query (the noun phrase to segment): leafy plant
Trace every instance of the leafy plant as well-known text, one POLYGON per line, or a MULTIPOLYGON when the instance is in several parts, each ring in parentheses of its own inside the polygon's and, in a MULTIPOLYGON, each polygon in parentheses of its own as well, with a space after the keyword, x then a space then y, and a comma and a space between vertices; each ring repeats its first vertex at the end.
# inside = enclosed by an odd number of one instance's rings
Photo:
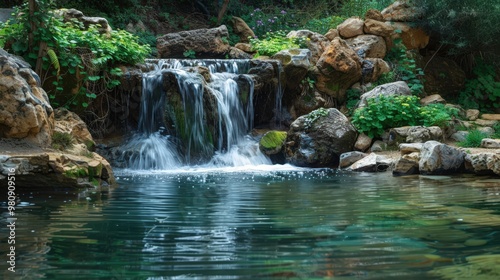
POLYGON ((437 125, 435 126, 443 127, 453 118, 459 118, 459 109, 451 106, 447 106, 443 104, 439 103, 430 104, 421 108, 420 114, 421 118, 421 123, 425 126, 432 126, 437 125))
POLYGON ((461 147, 480 147, 481 145, 482 140, 488 136, 484 133, 476 129, 473 130, 469 131, 464 141, 458 142, 457 145, 461 147))
POLYGON ((382 10, 394 2, 393 0, 346 0, 342 5, 340 12, 342 16, 347 17, 357 16, 360 17, 364 17, 365 13, 370 9, 376 9, 381 11, 382 10))
POLYGON ((324 108, 320 108, 311 112, 307 115, 305 117, 305 127, 306 129, 310 129, 315 122, 319 119, 328 115, 328 110, 324 108))
POLYGON ((419 98, 415 96, 384 96, 382 95, 376 98, 368 99, 366 106, 355 110, 352 119, 352 123, 359 131, 364 133, 373 138, 374 137, 382 135, 386 129, 393 127, 398 127, 408 125, 415 125, 419 124, 420 112, 419 98))
POLYGON ((196 58, 196 52, 193 50, 187 50, 183 52, 183 56, 187 58, 192 58, 192 59, 196 58))
POLYGON ((253 50, 257 52, 256 56, 264 55, 267 56, 271 56, 282 50, 289 49, 298 48, 302 47, 307 39, 301 37, 291 38, 287 38, 283 31, 279 31, 275 32, 268 32, 264 39, 253 38, 249 40, 253 50))
POLYGON ((328 16, 330 17, 326 17, 318 19, 315 18, 311 19, 305 23, 304 28, 308 30, 322 34, 323 34, 327 33, 330 29, 335 28, 344 21, 345 21, 346 18, 341 16, 328 16))
POLYGON ((394 42, 394 46, 387 55, 387 60, 391 61, 394 65, 393 73, 396 80, 401 80, 406 82, 414 95, 419 95, 423 93, 424 87, 422 79, 423 79, 424 73, 422 69, 417 67, 415 59, 413 58, 407 50, 401 39, 395 39, 394 42))
POLYGON ((465 108, 470 109, 478 109, 482 111, 493 111, 496 109, 500 108, 500 82, 496 81, 495 78, 496 74, 494 66, 488 64, 481 60, 479 60, 476 66, 473 70, 473 74, 477 77, 466 81, 465 89, 460 94, 457 102, 465 108))
POLYGON ((115 30, 108 32, 99 31, 100 26, 92 25, 86 28, 77 19, 66 21, 60 11, 53 10, 52 1, 41 1, 37 1, 39 9, 31 18, 26 4, 20 7, 16 14, 20 15, 16 20, 2 24, 0 32, 3 36, 2 46, 8 51, 21 56, 33 66, 43 81, 43 87, 47 92, 53 106, 63 106, 78 111, 85 108, 100 95, 105 95, 110 89, 120 84, 121 70, 115 65, 124 64, 133 64, 143 61, 150 52, 149 46, 138 44, 136 36, 122 30, 115 30), (77 78, 76 82, 63 84, 62 82, 77 78), (31 28, 32 23, 37 25, 36 29, 31 28), (40 54, 47 54, 40 59, 40 54))
POLYGON ((500 122, 496 122, 493 126, 494 132, 491 136, 491 138, 498 139, 500 139, 500 122))

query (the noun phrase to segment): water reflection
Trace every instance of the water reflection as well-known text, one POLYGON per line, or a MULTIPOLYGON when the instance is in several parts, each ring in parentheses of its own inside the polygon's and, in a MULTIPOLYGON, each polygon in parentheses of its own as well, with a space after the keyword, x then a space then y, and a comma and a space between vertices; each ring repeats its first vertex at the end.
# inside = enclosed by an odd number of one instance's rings
MULTIPOLYGON (((120 187, 109 196, 99 200, 95 198, 55 199, 48 194, 23 195, 22 206, 18 210, 19 225, 17 229, 18 277, 26 279, 185 279, 261 279, 272 278, 319 279, 332 277, 344 279, 459 279, 467 270, 480 278, 494 275, 500 256, 500 210, 499 179, 483 177, 392 177, 388 174, 358 174, 321 170, 268 171, 208 170, 199 169, 195 171, 159 172, 147 174, 120 174, 120 187)), ((1 255, 6 255, 6 228, 1 228, 1 255)))

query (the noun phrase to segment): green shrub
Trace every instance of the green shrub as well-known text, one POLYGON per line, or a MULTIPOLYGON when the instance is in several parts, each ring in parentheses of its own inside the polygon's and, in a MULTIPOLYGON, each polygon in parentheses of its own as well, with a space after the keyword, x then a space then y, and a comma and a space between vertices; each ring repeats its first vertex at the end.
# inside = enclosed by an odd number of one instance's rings
POLYGON ((381 11, 388 6, 394 2, 393 0, 346 0, 342 5, 340 12, 342 16, 349 17, 356 16, 360 17, 364 17, 365 13, 370 9, 376 9, 381 11))
POLYGON ((427 126, 436 126, 443 127, 453 118, 459 118, 459 109, 451 106, 447 106, 443 104, 437 103, 435 104, 430 104, 421 108, 420 116, 421 114, 422 125, 427 126))
POLYGON ((459 114, 459 109, 441 104, 430 104, 421 108, 418 96, 381 96, 367 100, 367 106, 355 110, 352 119, 352 123, 359 131, 364 133, 373 138, 382 135, 386 129, 395 127, 420 125, 425 126, 438 126, 443 127, 454 117, 458 118, 459 114))
POLYGON ((410 125, 418 125, 420 118, 420 111, 419 98, 415 96, 384 96, 382 95, 377 98, 368 99, 366 106, 355 110, 352 119, 352 124, 360 131, 372 138, 383 134, 385 130, 389 128, 410 125))
POLYGON ((0 26, 0 47, 4 47, 7 51, 21 56, 32 65, 42 79, 42 84, 54 106, 62 106, 80 111, 79 109, 88 107, 90 103, 100 95, 105 95, 107 91, 120 83, 121 70, 117 66, 123 64, 134 64, 142 61, 149 55, 151 50, 149 46, 140 44, 137 37, 124 30, 114 30, 106 34, 99 31, 99 26, 90 26, 86 29, 76 20, 65 22, 61 16, 52 11, 51 1, 37 1, 39 9, 33 17, 29 17, 28 7, 25 3, 16 13, 20 15, 13 21, 8 21, 0 26), (42 69, 35 68, 39 61, 39 48, 45 44, 48 55, 42 57, 42 69), (63 81, 77 76, 79 80, 68 85, 63 85, 63 81), (31 23, 35 23, 37 27, 30 35, 31 23), (75 90, 75 83, 80 87, 75 90), (66 94, 71 91, 77 94, 66 94))
POLYGON ((393 74, 392 78, 396 80, 401 80, 406 82, 414 95, 419 95, 423 93, 424 89, 423 79, 424 73, 422 69, 417 67, 415 59, 411 55, 407 50, 401 39, 396 39, 398 40, 394 40, 395 46, 388 52, 386 59, 393 64, 393 74))
POLYGON ((281 31, 276 32, 267 32, 265 39, 261 39, 255 38, 249 40, 253 50, 257 52, 256 56, 264 55, 265 56, 271 56, 282 50, 288 49, 299 48, 303 47, 306 39, 301 37, 297 38, 287 38, 285 33, 281 31))
POLYGON ((73 145, 73 138, 71 134, 62 132, 55 131, 52 136, 52 146, 54 149, 63 150, 71 148, 73 145))
POLYGON ((500 82, 495 81, 496 74, 494 66, 488 64, 481 60, 479 60, 476 66, 473 70, 474 75, 477 76, 473 79, 470 79, 466 81, 465 89, 460 94, 457 102, 463 107, 467 109, 478 109, 484 112, 492 112, 496 109, 500 108, 500 82))
POLYGON ((481 145, 482 140, 488 136, 484 133, 476 129, 473 130, 469 131, 464 141, 458 142, 457 145, 461 147, 480 147, 481 145))
POLYGON ((327 17, 318 19, 314 18, 310 20, 305 23, 304 28, 308 30, 322 34, 326 34, 329 30, 335 28, 344 21, 345 21, 346 18, 341 16, 331 16, 327 17))
POLYGON ((496 122, 498 123, 495 123, 495 125, 493 125, 494 132, 491 136, 491 138, 498 139, 500 139, 500 122, 496 122))

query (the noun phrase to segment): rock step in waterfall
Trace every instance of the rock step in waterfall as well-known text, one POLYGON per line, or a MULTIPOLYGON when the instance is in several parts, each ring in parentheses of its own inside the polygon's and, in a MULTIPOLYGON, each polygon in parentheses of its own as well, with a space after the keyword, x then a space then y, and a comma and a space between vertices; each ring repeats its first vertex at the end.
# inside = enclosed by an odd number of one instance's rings
MULTIPOLYGON (((148 61, 154 65, 154 70, 143 74, 143 86, 138 127, 133 136, 120 148, 123 160, 127 162, 126 167, 133 169, 154 169, 161 170, 178 168, 187 165, 206 165, 215 167, 271 164, 270 160, 260 152, 257 141, 248 134, 253 127, 254 110, 253 103, 254 82, 247 73, 250 65, 249 60, 192 60, 162 59, 148 61), (177 83, 165 86, 164 77, 173 75, 177 83)), ((278 88, 276 106, 281 106, 280 99, 282 95, 278 88)))

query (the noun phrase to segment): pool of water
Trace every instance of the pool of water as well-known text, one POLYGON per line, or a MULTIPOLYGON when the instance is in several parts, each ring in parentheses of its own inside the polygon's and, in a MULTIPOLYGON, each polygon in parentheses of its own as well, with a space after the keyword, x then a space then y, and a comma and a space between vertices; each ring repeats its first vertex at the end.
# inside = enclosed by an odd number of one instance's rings
MULTIPOLYGON (((92 195, 77 197, 53 194, 49 191, 23 194, 16 210, 16 276, 21 279, 307 279, 500 279, 500 181, 499 177, 429 176, 393 177, 389 173, 349 173, 326 169, 316 170, 300 169, 284 166, 265 166, 227 169, 185 169, 168 172, 117 172, 119 187, 102 197, 92 195)), ((0 229, 2 257, 6 258, 8 229, 4 226, 0 229)), ((13 276, 2 260, 0 277, 13 276)), ((7 218, 5 202, 2 206, 2 220, 7 218)))

